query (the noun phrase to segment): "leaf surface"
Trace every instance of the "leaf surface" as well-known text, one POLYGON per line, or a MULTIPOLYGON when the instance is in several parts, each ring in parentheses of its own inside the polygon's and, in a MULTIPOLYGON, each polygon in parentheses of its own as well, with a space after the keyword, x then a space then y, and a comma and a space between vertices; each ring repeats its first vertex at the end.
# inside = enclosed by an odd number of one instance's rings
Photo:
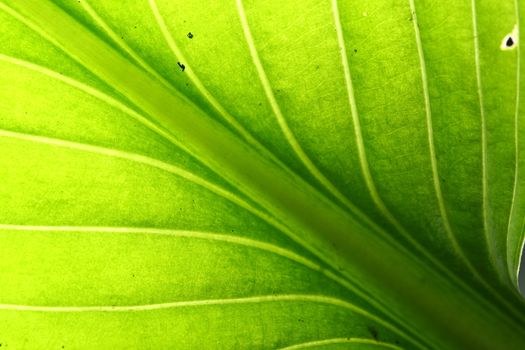
MULTIPOLYGON (((395 276, 417 274, 422 290, 409 290, 426 306, 435 304, 423 291, 438 280, 463 292, 481 311, 488 302, 518 334, 525 308, 516 291, 525 209, 523 174, 519 27, 519 2, 395 1, 187 1, 147 0, 120 2, 102 0, 0 1, 0 144, 0 284, 0 343, 13 348, 316 348, 320 349, 437 348, 459 345, 441 332, 432 333, 426 318, 412 320, 388 294, 391 285, 403 292, 402 280, 396 284, 395 276), (516 47, 502 50, 500 46, 508 33, 512 33, 516 47), (395 251, 415 268, 408 272, 389 251, 395 251), (391 272, 393 281, 379 282, 391 272), (365 252, 358 244, 371 241, 365 252), (349 242, 342 249, 338 239, 349 242)), ((495 328, 496 343, 509 335, 495 328)), ((442 310, 440 322, 455 310, 442 310)), ((522 341, 517 335, 508 348, 522 341)), ((451 325, 459 335, 465 329, 451 325)))

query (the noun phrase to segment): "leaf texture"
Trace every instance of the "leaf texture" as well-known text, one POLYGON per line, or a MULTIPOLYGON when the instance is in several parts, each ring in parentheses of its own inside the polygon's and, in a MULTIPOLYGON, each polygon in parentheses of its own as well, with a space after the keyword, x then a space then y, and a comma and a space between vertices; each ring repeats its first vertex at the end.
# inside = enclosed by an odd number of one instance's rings
MULTIPOLYGON (((300 192, 317 193, 344 213, 374 224, 374 233, 411 251, 418 262, 436 269, 449 281, 470 286, 517 321, 523 319, 524 304, 517 295, 517 274, 524 237, 524 170, 519 31, 522 8, 518 1, 311 1, 193 1, 135 0, 124 3, 104 0, 57 0, 41 5, 27 1, 0 1, 0 281, 0 344, 16 349, 89 348, 184 348, 385 349, 441 347, 348 271, 325 259, 300 226, 250 191, 250 186, 233 181, 189 142, 184 132, 169 128, 148 105, 159 107, 176 121, 188 114, 162 96, 181 96, 208 118, 292 179, 300 192), (137 81, 132 89, 143 92, 143 100, 102 71, 125 77, 128 67, 114 64, 109 49, 159 88, 155 91, 137 81), (61 14, 46 21, 73 21, 83 37, 65 29, 59 38, 32 10, 40 7, 61 14), (516 28, 516 48, 501 50, 501 40, 516 28), (84 38, 89 38, 81 56, 74 54, 84 38)), ((272 179, 272 169, 253 168, 251 176, 272 179)))

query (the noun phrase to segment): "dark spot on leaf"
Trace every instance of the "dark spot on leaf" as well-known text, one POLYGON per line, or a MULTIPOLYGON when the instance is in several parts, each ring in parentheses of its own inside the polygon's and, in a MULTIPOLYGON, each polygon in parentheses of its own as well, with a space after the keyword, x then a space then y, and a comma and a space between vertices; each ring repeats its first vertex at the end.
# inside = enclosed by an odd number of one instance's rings
POLYGON ((180 63, 181 62, 177 62, 178 65, 181 69, 183 73, 185 69, 185 65, 180 63))
POLYGON ((190 40, 191 39, 195 36, 190 32, 187 34, 187 36, 190 40))
POLYGON ((376 328, 372 326, 368 326, 367 328, 371 335, 374 339, 374 340, 378 340, 378 332, 376 328))
POLYGON ((302 319, 298 319, 298 322, 304 323, 304 320, 302 319))
POLYGON ((505 43, 506 47, 510 48, 511 47, 514 45, 514 41, 512 37, 510 36, 509 36, 506 41, 505 43))
POLYGON ((357 49, 354 49, 354 53, 357 53, 357 49))

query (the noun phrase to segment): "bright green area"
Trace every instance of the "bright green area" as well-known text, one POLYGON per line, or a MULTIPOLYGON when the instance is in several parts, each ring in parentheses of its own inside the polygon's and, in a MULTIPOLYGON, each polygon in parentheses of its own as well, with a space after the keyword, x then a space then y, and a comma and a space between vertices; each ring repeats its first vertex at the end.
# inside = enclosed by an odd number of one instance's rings
POLYGON ((516 289, 525 213, 525 127, 521 120, 520 16, 525 10, 518 1, 318 0, 255 1, 81 0, 1 0, 0 15, 0 345, 9 349, 305 349, 439 349, 519 349, 525 347, 525 306, 516 289), (513 48, 501 50, 502 40, 513 32, 513 48))

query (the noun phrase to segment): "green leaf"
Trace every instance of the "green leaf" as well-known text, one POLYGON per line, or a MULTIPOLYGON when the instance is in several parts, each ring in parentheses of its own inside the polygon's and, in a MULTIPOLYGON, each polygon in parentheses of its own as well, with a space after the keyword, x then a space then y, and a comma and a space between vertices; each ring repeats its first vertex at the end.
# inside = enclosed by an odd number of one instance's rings
POLYGON ((95 0, 2 0, 0 6, 0 345, 14 349, 209 349, 264 348, 369 349, 522 349, 525 345, 525 305, 517 290, 517 275, 524 238, 525 198, 525 129, 522 121, 520 19, 525 10, 518 1, 329 0, 237 1, 95 0))

